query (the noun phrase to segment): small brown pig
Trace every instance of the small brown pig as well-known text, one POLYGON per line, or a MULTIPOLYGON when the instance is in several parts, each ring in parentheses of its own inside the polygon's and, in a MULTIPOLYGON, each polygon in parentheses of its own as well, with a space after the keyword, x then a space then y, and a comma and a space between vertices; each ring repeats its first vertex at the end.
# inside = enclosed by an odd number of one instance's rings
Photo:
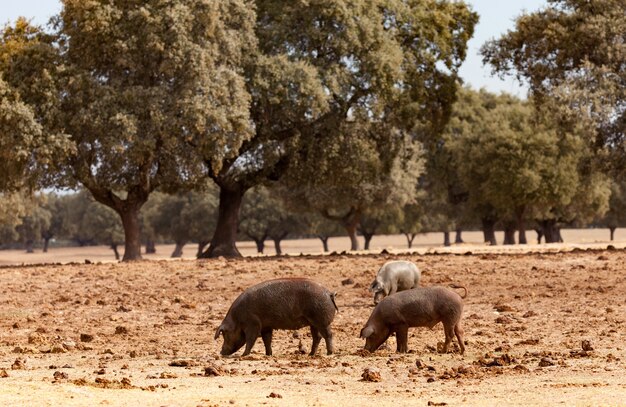
POLYGON ((263 282, 247 289, 234 301, 222 323, 218 328, 215 335, 216 341, 221 333, 224 338, 221 355, 230 355, 237 351, 245 344, 244 356, 249 355, 257 338, 261 336, 265 347, 266 355, 271 356, 272 333, 274 329, 291 330, 296 330, 309 325, 313 339, 310 355, 315 355, 322 336, 325 340, 328 355, 333 353, 332 333, 330 327, 336 312, 335 293, 331 292, 318 283, 305 278, 282 278, 263 282))
POLYGON ((463 297, 448 288, 440 286, 420 287, 398 293, 383 299, 374 309, 364 328, 361 330, 360 337, 366 339, 365 349, 374 353, 388 338, 392 332, 396 332, 397 352, 404 353, 408 351, 408 327, 433 327, 440 322, 444 323, 445 341, 442 352, 446 352, 455 334, 462 354, 464 353, 463 330, 461 326, 461 318, 463 310, 462 298, 466 298, 467 290, 462 286, 451 286, 455 288, 462 288, 466 291, 463 297))

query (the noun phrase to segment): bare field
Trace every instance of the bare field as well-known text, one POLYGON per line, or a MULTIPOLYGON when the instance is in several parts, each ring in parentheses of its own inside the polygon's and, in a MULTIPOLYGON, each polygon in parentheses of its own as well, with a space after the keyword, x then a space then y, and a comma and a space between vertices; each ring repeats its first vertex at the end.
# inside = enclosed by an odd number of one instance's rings
MULTIPOLYGON (((380 253, 383 249, 395 254, 412 252, 416 254, 437 253, 464 253, 468 251, 475 253, 486 253, 503 252, 510 253, 566 251, 575 248, 606 248, 609 244, 619 248, 626 248, 626 229, 616 229, 614 242, 609 241, 609 229, 564 229, 562 233, 565 244, 536 244, 536 234, 532 230, 527 232, 529 244, 509 246, 484 246, 482 232, 470 231, 462 233, 465 243, 443 248, 443 233, 431 233, 418 235, 414 240, 413 249, 408 250, 406 239, 403 235, 381 235, 373 237, 370 253, 380 253)), ((30 255, 21 250, 0 250, 0 266, 7 265, 82 262, 86 260, 93 262, 115 262, 113 251, 107 246, 94 246, 90 247, 52 248, 47 254, 38 250, 30 255)), ((290 255, 309 254, 322 254, 322 245, 319 239, 289 239, 282 242, 283 252, 290 255)), ((350 244, 348 237, 334 237, 329 240, 329 249, 340 253, 349 250, 350 244)), ((143 255, 145 259, 154 260, 168 259, 174 249, 174 245, 158 245, 156 254, 143 255)), ((254 241, 237 242, 238 248, 244 256, 258 256, 254 241)), ((197 245, 187 244, 182 255, 184 259, 195 259, 197 245)), ((265 256, 272 256, 276 254, 272 241, 266 241, 265 256)), ((497 242, 503 242, 503 232, 496 232, 497 242)), ((123 256, 123 245, 118 248, 123 256)), ((361 247, 364 241, 359 237, 361 247)))
MULTIPOLYGON (((439 254, 328 256, 165 261, 0 267, 0 405, 143 405, 147 406, 300 405, 466 405, 626 405, 626 303, 625 251, 575 251, 571 252, 516 254, 488 253, 468 255, 439 254), (260 281, 283 276, 308 276, 338 292, 339 311, 333 324, 336 354, 327 357, 323 340, 317 357, 311 358, 299 352, 312 344, 308 330, 275 332, 273 357, 265 357, 260 338, 249 357, 219 357, 220 342, 212 338, 231 303, 245 288, 260 281), (464 314, 467 348, 464 357, 457 353, 439 354, 436 346, 444 339, 441 324, 432 329, 414 328, 409 331, 409 354, 395 354, 395 338, 388 339, 387 347, 369 355, 363 352, 359 331, 372 310, 372 298, 366 289, 377 269, 385 260, 397 258, 413 260, 423 271, 423 285, 459 283, 469 287, 464 314), (380 382, 362 381, 365 368, 378 369, 380 382)), ((476 252, 481 247, 467 245, 463 250, 476 252)))

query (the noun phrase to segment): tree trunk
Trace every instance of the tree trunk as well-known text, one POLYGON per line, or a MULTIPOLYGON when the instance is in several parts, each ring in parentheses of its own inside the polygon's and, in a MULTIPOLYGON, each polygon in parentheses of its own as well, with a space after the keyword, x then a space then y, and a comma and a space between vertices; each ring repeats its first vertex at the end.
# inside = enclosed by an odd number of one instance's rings
POLYGON ((351 246, 350 250, 355 251, 360 250, 359 241, 358 243, 357 234, 357 228, 358 222, 348 222, 344 223, 344 228, 345 228, 349 238, 350 238, 351 246))
POLYGON ((408 248, 411 249, 412 247, 413 242, 417 234, 415 233, 404 233, 405 236, 407 240, 408 248))
POLYGON ((609 226, 610 232, 610 241, 613 241, 614 240, 614 236, 616 228, 617 227, 612 226, 610 228, 609 226))
POLYGON ((516 210, 516 221, 518 233, 519 240, 519 244, 527 244, 526 232, 525 219, 525 207, 521 207, 516 210))
POLYGON ((153 239, 147 239, 146 244, 145 253, 148 254, 155 254, 156 252, 156 247, 155 243, 153 239))
POLYGON ((264 251, 265 242, 265 238, 261 238, 263 239, 253 239, 255 242, 257 249, 257 253, 262 254, 264 251))
POLYGON ((369 250, 370 248, 370 243, 374 235, 374 233, 361 232, 364 238, 364 250, 369 250))
POLYGON ((489 218, 484 218, 481 220, 483 231, 484 237, 484 241, 489 244, 493 246, 497 245, 497 242, 495 234, 495 228, 496 220, 489 218))
POLYGON ((120 259, 120 255, 118 249, 118 245, 116 243, 112 243, 110 246, 110 248, 114 251, 115 259, 118 260, 120 259))
POLYGON ((142 260, 141 251, 141 241, 139 207, 136 208, 132 207, 126 207, 119 211, 121 218, 125 236, 125 247, 122 261, 142 260))
POLYGON ((513 222, 506 222, 504 230, 504 240, 503 244, 506 245, 515 245, 516 241, 515 240, 516 224, 513 222))
POLYGON ((346 215, 340 216, 331 215, 327 209, 320 211, 321 215, 331 220, 338 221, 346 230, 351 242, 351 251, 359 250, 359 245, 357 237, 357 229, 360 223, 361 214, 362 210, 353 206, 346 215))
POLYGON ((49 244, 51 238, 49 237, 44 237, 43 252, 46 253, 48 252, 49 244))
POLYGON ((280 238, 273 238, 274 245, 276 253, 277 257, 278 256, 282 255, 281 242, 284 239, 280 238))
POLYGON ((445 231, 443 232, 444 236, 444 246, 448 247, 451 246, 450 236, 450 232, 449 231, 445 231))
POLYGON ((240 209, 245 190, 242 188, 235 188, 231 189, 224 187, 220 187, 220 198, 217 225, 208 249, 199 256, 201 258, 214 258, 222 256, 229 258, 233 258, 242 257, 236 246, 237 233, 240 209))
POLYGON ((323 245, 323 252, 325 252, 325 253, 329 251, 328 243, 329 237, 327 236, 322 236, 318 235, 318 237, 321 241, 323 245))
POLYGON ((460 244, 464 243, 463 239, 462 238, 462 229, 458 228, 456 229, 455 244, 460 244))
POLYGON ((201 256, 204 249, 209 243, 209 241, 200 241, 199 243, 198 241, 198 246, 196 256, 198 258, 201 256))
POLYGON ((171 258, 178 258, 182 257, 183 253, 183 247, 185 246, 186 242, 187 241, 177 241, 173 253, 171 254, 171 258))
POLYGON ((556 224, 556 220, 542 220, 541 223, 542 231, 545 238, 545 243, 556 243, 562 240, 560 236, 560 231, 556 224))
POLYGON ((25 244, 26 253, 30 253, 28 254, 34 253, 34 241, 30 239, 26 241, 25 244))
POLYGON ((536 228, 534 229, 537 235, 537 243, 540 244, 543 237, 543 232, 541 228, 536 228))

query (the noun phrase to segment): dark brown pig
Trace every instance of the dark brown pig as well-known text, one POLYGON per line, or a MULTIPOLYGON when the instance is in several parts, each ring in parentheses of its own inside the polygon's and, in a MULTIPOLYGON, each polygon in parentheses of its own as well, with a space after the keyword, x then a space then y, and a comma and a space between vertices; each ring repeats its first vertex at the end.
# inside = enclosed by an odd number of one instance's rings
POLYGON ((271 343, 273 329, 296 330, 309 325, 313 340, 310 355, 315 355, 322 336, 325 340, 328 355, 333 353, 332 333, 330 327, 336 313, 335 294, 331 292, 318 283, 304 278, 285 278, 263 282, 247 289, 234 301, 222 323, 218 328, 215 335, 216 341, 221 333, 224 338, 221 355, 230 355, 237 351, 245 344, 244 356, 249 354, 257 338, 261 336, 268 356, 272 355, 271 343))
MULTIPOLYGON (((464 353, 463 332, 461 325, 461 319, 463 308, 462 296, 445 287, 435 286, 433 287, 420 287, 400 292, 385 298, 375 307, 360 336, 366 340, 365 349, 372 352, 378 349, 394 331, 396 333, 397 345, 397 352, 408 352, 408 327, 433 327, 440 322, 444 323, 445 341, 442 352, 446 352, 455 334, 462 353, 464 353)), ((465 288, 461 286, 455 286, 455 288, 465 288)))

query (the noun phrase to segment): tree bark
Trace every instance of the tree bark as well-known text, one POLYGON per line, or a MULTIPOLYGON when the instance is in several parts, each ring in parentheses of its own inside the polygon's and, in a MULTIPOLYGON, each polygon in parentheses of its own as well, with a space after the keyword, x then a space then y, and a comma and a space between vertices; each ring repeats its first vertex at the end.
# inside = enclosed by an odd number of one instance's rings
POLYGON ((484 237, 484 241, 489 244, 494 246, 497 245, 497 242, 495 234, 495 228, 496 220, 489 218, 484 218, 481 220, 483 231, 484 237))
POLYGON ((236 247, 237 232, 239 221, 239 216, 242 200, 246 189, 237 187, 229 188, 222 186, 220 188, 220 196, 217 225, 208 249, 199 256, 201 258, 214 258, 222 256, 229 258, 243 257, 236 247))
POLYGON ((537 244, 541 244, 541 241, 543 237, 543 232, 541 228, 536 228, 534 229, 537 235, 537 244))
POLYGON ((503 244, 506 245, 515 245, 516 243, 515 238, 516 224, 513 222, 506 222, 504 230, 504 240, 503 244))
POLYGON ((125 236, 125 247, 122 261, 130 261, 142 259, 141 252, 141 241, 139 207, 135 208, 134 206, 127 206, 118 211, 121 217, 125 236))
POLYGON ((359 244, 357 237, 357 224, 351 223, 345 223, 344 226, 350 239, 351 245, 350 251, 357 251, 360 249, 359 244))
POLYGON ((112 243, 110 246, 110 248, 114 251, 115 259, 118 260, 120 259, 120 255, 118 249, 118 245, 116 243, 112 243))
POLYGON ((175 248, 172 254, 171 253, 171 258, 178 258, 182 257, 183 253, 183 247, 185 246, 186 242, 187 241, 177 241, 175 245, 175 248))
POLYGON ((281 242, 284 239, 280 238, 273 238, 274 245, 276 253, 277 257, 278 256, 282 255, 281 242))
POLYGON ((614 240, 614 236, 616 228, 617 227, 612 226, 610 228, 609 226, 610 232, 610 241, 613 241, 614 240))
POLYGON ((354 207, 353 206, 346 215, 342 216, 335 216, 330 214, 328 210, 322 210, 321 214, 328 219, 340 222, 347 232, 351 242, 351 251, 359 250, 359 245, 357 237, 357 229, 359 225, 360 221, 361 213, 361 209, 354 207))
POLYGON ((375 234, 374 233, 362 232, 362 234, 364 238, 364 250, 369 250, 370 248, 370 244, 372 239, 375 234))
POLYGON ((451 246, 450 236, 450 232, 449 231, 445 231, 443 232, 444 236, 444 246, 448 247, 451 246))
POLYGON ((150 239, 147 239, 146 244, 145 253, 148 254, 155 254, 156 252, 156 246, 154 240, 150 239))
POLYGON ((323 252, 328 252, 329 250, 328 244, 329 236, 322 236, 318 235, 317 237, 320 239, 323 245, 323 252))
POLYGON ((49 237, 44 237, 43 252, 46 253, 48 252, 49 244, 51 238, 49 237))
POLYGON ((462 238, 462 229, 458 228, 456 229, 455 244, 459 244, 464 243, 463 239, 462 238))
POLYGON ((552 220, 544 220, 540 222, 545 240, 546 243, 553 243, 562 242, 560 235, 560 231, 556 224, 557 224, 556 220, 550 219, 552 220))
POLYGON ((255 242, 257 249, 257 253, 262 254, 264 251, 265 242, 265 238, 261 238, 263 239, 253 239, 255 242))
POLYGON ((413 242, 417 234, 415 233, 404 233, 405 236, 407 240, 408 248, 411 249, 413 244, 413 242))
POLYGON ((209 243, 209 241, 200 241, 199 243, 198 241, 198 246, 196 254, 196 257, 199 258, 204 250, 204 249, 209 243))
POLYGON ((517 225, 518 235, 519 244, 527 244, 526 230, 525 219, 525 211, 526 213, 525 207, 521 207, 516 210, 516 221, 517 225))

